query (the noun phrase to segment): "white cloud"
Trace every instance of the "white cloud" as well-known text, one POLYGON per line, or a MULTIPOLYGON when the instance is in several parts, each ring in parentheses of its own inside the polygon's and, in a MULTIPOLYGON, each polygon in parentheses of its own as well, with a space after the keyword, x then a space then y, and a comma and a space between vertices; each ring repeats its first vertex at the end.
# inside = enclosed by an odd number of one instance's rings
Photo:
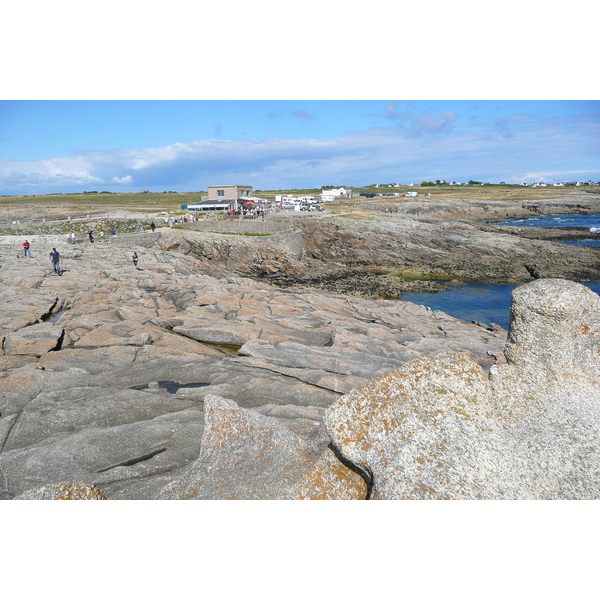
POLYGON ((48 188, 52 189, 64 187, 94 185, 102 182, 101 178, 93 174, 93 166, 86 160, 78 156, 77 158, 61 158, 31 162, 0 162, 0 190, 13 190, 17 193, 20 188, 35 190, 48 188))
POLYGON ((112 182, 126 185, 134 183, 133 182, 133 178, 130 174, 126 176, 120 178, 115 176, 111 180, 112 182))

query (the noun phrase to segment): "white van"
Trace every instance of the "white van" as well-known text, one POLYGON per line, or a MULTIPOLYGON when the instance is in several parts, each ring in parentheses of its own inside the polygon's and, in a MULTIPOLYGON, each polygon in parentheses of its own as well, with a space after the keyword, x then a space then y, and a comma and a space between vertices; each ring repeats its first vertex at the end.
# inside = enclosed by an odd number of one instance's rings
POLYGON ((412 191, 408 192, 403 196, 408 197, 417 197, 418 195, 419 194, 415 191, 412 191))

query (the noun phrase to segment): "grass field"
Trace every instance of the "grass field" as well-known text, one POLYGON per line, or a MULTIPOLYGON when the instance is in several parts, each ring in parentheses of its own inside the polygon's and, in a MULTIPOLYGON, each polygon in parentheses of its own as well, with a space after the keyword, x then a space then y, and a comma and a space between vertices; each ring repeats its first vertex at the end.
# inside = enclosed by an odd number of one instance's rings
MULTIPOLYGON (((15 208, 67 208, 79 210, 94 209, 114 209, 121 208, 133 210, 159 211, 166 210, 174 212, 179 210, 181 205, 199 202, 208 192, 200 191, 187 193, 164 192, 160 193, 143 192, 135 193, 94 193, 5 196, 0 197, 0 207, 15 208)), ((534 188, 515 185, 486 185, 482 186, 477 185, 467 186, 388 187, 374 187, 352 188, 355 194, 385 194, 370 199, 356 196, 349 200, 354 203, 365 199, 365 203, 386 200, 386 194, 400 194, 400 197, 390 197, 396 201, 401 200, 407 191, 417 191, 421 200, 429 193, 431 200, 459 199, 488 201, 499 200, 510 200, 515 201, 559 198, 588 191, 600 192, 598 186, 570 187, 546 187, 534 188)), ((293 189, 291 190, 256 190, 252 192, 258 197, 273 201, 278 194, 309 195, 319 196, 321 189, 293 189)), ((405 198, 409 202, 415 198, 405 198)))
POLYGON ((161 210, 179 210, 181 204, 190 204, 201 200, 201 195, 207 192, 195 192, 193 193, 92 193, 70 194, 31 195, 23 196, 0 196, 0 206, 17 207, 37 206, 44 207, 69 207, 85 209, 112 208, 117 208, 161 210))

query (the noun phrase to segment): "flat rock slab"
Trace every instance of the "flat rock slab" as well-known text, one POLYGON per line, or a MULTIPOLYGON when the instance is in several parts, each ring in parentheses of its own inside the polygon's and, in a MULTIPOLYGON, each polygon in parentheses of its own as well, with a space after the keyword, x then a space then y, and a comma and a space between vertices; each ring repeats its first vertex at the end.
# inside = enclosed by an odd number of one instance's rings
POLYGON ((135 499, 135 494, 127 494, 127 489, 141 489, 147 494, 154 478, 158 478, 157 488, 151 493, 156 494, 165 484, 161 477, 166 473, 172 473, 192 463, 198 456, 204 423, 201 410, 185 410, 159 416, 154 419, 110 427, 89 427, 74 433, 51 436, 38 443, 22 448, 4 451, 0 455, 0 499, 8 499, 50 483, 85 482, 95 486, 108 497, 113 486, 117 485, 122 497, 135 499), (137 485, 142 480, 145 486, 137 485))
POLYGON ((3 341, 3 346, 4 354, 25 355, 40 357, 48 352, 59 348, 65 333, 63 328, 56 325, 45 323, 39 323, 5 335, 3 341))

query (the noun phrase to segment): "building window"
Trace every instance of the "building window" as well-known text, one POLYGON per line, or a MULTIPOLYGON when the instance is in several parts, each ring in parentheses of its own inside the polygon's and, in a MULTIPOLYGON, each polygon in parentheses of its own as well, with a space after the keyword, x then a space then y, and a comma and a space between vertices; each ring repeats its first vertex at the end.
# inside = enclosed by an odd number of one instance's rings
POLYGON ((224 190, 217 190, 217 195, 221 197, 225 196, 224 195, 224 190))

